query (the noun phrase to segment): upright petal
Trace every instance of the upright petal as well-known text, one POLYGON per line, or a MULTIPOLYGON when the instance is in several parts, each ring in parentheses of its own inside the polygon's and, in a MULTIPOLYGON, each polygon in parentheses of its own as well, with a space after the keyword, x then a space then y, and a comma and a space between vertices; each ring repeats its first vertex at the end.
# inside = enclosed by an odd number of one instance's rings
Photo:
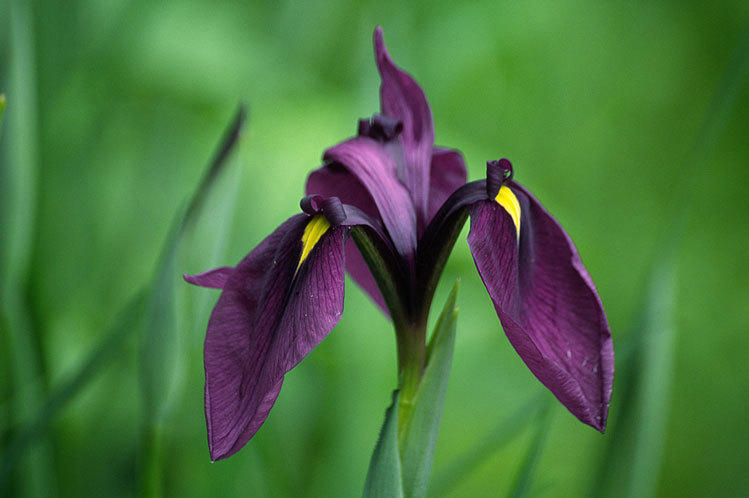
POLYGON ((601 431, 605 428, 613 378, 614 358, 610 331, 600 299, 572 241, 561 227, 529 192, 511 180, 507 185, 516 196, 520 209, 520 227, 519 236, 511 214, 495 200, 478 201, 470 207, 471 225, 468 241, 479 273, 489 293, 506 334, 515 349, 537 378, 579 419, 601 431))
POLYGON ((427 217, 430 171, 430 163, 434 141, 434 131, 431 111, 423 91, 412 77, 394 64, 385 45, 381 28, 377 27, 374 34, 375 57, 382 82, 380 87, 381 109, 383 114, 402 121, 403 125, 402 139, 405 159, 404 181, 412 195, 421 227, 425 226, 427 217))
POLYGON ((345 227, 334 227, 323 234, 301 264, 303 234, 310 220, 308 215, 301 214, 291 217, 239 263, 224 284, 224 289, 211 315, 205 342, 204 358, 206 374, 205 399, 210 453, 213 460, 225 458, 239 450, 255 433, 263 423, 279 392, 284 375, 320 342, 340 319, 343 307, 343 250, 345 227))
POLYGON ((445 148, 435 148, 432 154, 430 172, 430 179, 427 218, 427 225, 440 208, 453 192, 466 183, 467 175, 466 166, 463 157, 459 151, 445 148))
MULTIPOLYGON (((398 253, 409 263, 413 262, 416 246, 416 215, 412 201, 407 190, 395 174, 395 166, 393 160, 381 144, 367 137, 356 137, 326 150, 323 158, 332 168, 334 164, 341 165, 356 178, 363 188, 346 191, 351 186, 349 181, 326 185, 331 194, 337 196, 345 203, 353 205, 367 212, 366 206, 371 200, 377 208, 377 219, 381 219, 398 253), (370 195, 367 199, 362 195, 363 189, 370 195), (349 199, 354 194, 360 199, 349 199)), ((315 176, 315 182, 332 177, 315 176)), ((321 192, 308 192, 309 194, 321 192)))

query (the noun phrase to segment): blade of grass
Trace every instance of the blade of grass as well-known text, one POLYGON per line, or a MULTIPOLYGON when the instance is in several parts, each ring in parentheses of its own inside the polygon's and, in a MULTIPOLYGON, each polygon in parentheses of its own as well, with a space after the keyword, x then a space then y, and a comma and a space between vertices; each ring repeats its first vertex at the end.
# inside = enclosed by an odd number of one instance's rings
POLYGON ((206 201, 207 195, 215 183, 240 135, 245 118, 244 108, 240 107, 225 134, 210 166, 199 184, 182 216, 175 217, 150 284, 145 313, 145 324, 141 336, 139 361, 145 413, 148 420, 155 423, 160 422, 166 414, 174 396, 175 384, 178 375, 176 371, 180 345, 179 336, 176 326, 175 283, 181 281, 181 274, 176 271, 177 254, 183 234, 194 225, 206 201))
MULTIPOLYGON (((94 348, 71 377, 51 390, 44 404, 31 415, 13 436, 0 464, 0 492, 10 487, 10 474, 26 452, 46 433, 50 424, 59 413, 98 373, 121 348, 126 338, 142 324, 142 318, 146 312, 148 300, 153 296, 153 283, 149 283, 134 296, 116 316, 100 344, 94 348)), ((164 249, 157 265, 153 282, 163 275, 164 261, 174 260, 169 255, 173 253, 179 241, 179 236, 192 225, 201 210, 205 196, 215 181, 218 173, 236 143, 245 120, 245 111, 241 107, 222 140, 208 172, 201 181, 186 210, 180 210, 173 223, 174 227, 165 241, 164 249)), ((29 385, 33 385, 34 378, 29 381, 29 385)))
POLYGON ((458 309, 456 303, 460 280, 457 280, 445 304, 428 347, 426 367, 413 403, 410 420, 401 439, 401 459, 404 495, 410 497, 422 497, 426 495, 430 480, 431 471, 452 361, 455 340, 458 309))
POLYGON ((617 405, 622 407, 614 416, 601 466, 594 479, 590 493, 590 497, 613 496, 647 497, 655 494, 665 439, 677 333, 675 322, 678 250, 693 204, 689 200, 693 191, 701 185, 703 171, 711 158, 749 75, 749 27, 747 27, 690 151, 687 155, 690 167, 684 174, 671 203, 670 229, 663 231, 662 239, 658 245, 659 251, 649 275, 641 317, 635 322, 626 355, 621 356, 617 377, 617 405))
POLYGON ((392 404, 386 411, 384 423, 379 436, 377 444, 373 453, 365 483, 363 497, 368 498, 404 497, 400 457, 398 445, 398 410, 399 400, 398 391, 394 391, 392 398, 392 404))
POLYGON ((512 488, 507 495, 512 498, 521 498, 529 495, 532 489, 549 431, 551 412, 549 398, 546 397, 545 402, 538 415, 537 420, 538 427, 534 438, 528 450, 526 457, 518 471, 512 488))
POLYGON ((6 104, 6 98, 5 94, 1 93, 0 94, 0 135, 1 137, 3 120, 6 104))
MULTIPOLYGON (((10 2, 8 24, 10 36, 9 92, 13 105, 8 117, 8 137, 3 143, 4 158, 0 172, 0 231, 3 235, 0 247, 0 324, 8 341, 13 400, 10 410, 14 438, 17 433, 16 428, 27 422, 40 407, 44 399, 45 381, 34 382, 45 377, 39 345, 39 332, 35 326, 28 301, 29 274, 31 255, 33 251, 37 198, 38 139, 34 34, 32 3, 16 0, 10 2)), ((26 496, 44 496, 55 495, 53 452, 46 438, 41 444, 17 462, 20 470, 16 476, 16 491, 26 496)), ((8 486, 0 480, 0 492, 8 486)))
POLYGON ((244 108, 240 107, 222 139, 212 162, 199 184, 182 216, 175 217, 172 229, 166 239, 160 259, 148 288, 148 297, 144 309, 145 321, 140 336, 139 360, 140 384, 143 401, 143 423, 141 427, 140 487, 142 496, 163 496, 164 491, 162 463, 165 440, 165 424, 179 390, 181 346, 182 342, 176 324, 176 283, 181 281, 181 272, 175 271, 180 244, 185 233, 195 225, 208 197, 240 136, 246 113, 244 108))
POLYGON ((619 496, 640 497, 654 496, 665 438, 672 380, 676 333, 674 317, 676 298, 676 260, 674 252, 670 251, 655 265, 642 317, 638 324, 637 330, 631 338, 634 344, 631 354, 622 358, 619 378, 617 382, 618 394, 617 403, 620 407, 607 435, 607 448, 589 497, 619 496))
POLYGON ((448 466, 436 473, 431 488, 435 496, 445 495, 463 479, 495 453, 519 436, 530 421, 534 420, 534 416, 547 404, 548 393, 540 392, 518 408, 503 420, 485 437, 470 446, 470 451, 456 459, 448 466))
MULTIPOLYGON (((0 483, 6 485, 5 481, 13 467, 17 464, 24 452, 28 450, 35 441, 45 433, 53 419, 60 411, 95 375, 120 348, 125 339, 132 331, 136 329, 140 321, 146 293, 142 292, 133 297, 118 315, 99 346, 92 352, 75 373, 67 380, 61 383, 50 393, 41 409, 34 416, 16 435, 6 449, 0 468, 0 483)), ((1 491, 5 486, 0 486, 1 491)))

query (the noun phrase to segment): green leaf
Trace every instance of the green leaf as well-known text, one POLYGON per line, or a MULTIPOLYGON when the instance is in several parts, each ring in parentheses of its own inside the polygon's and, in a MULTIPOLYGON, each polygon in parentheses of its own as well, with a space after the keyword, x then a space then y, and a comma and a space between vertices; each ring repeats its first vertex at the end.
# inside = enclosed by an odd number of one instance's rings
POLYGON ((426 495, 429 483, 434 454, 449 376, 454 348, 457 316, 456 300, 460 281, 458 280, 453 287, 441 314, 429 344, 427 352, 427 364, 417 392, 413 400, 410 419, 406 423, 400 438, 402 470, 404 495, 408 497, 422 497, 426 495))
POLYGON ((627 343, 618 348, 619 362, 617 367, 616 404, 621 407, 612 421, 604 457, 591 489, 590 497, 611 496, 647 497, 655 494, 665 439, 677 335, 675 320, 678 248, 694 204, 690 200, 694 191, 702 184, 705 167, 717 146, 749 76, 749 30, 746 30, 738 45, 696 139, 687 155, 689 167, 681 176, 680 182, 672 197, 669 227, 663 230, 658 244, 659 254, 654 260, 649 278, 641 317, 636 323, 627 343))
MULTIPOLYGON (((38 125, 37 78, 34 11, 30 2, 14 0, 8 2, 7 15, 1 23, 7 30, 8 56, 5 61, 8 89, 13 105, 9 116, 7 132, 0 153, 0 275, 0 334, 5 338, 8 349, 8 389, 13 395, 3 429, 10 429, 11 440, 17 440, 23 434, 23 427, 43 405, 46 383, 38 319, 31 306, 29 294, 31 262, 36 240, 37 214, 39 129, 38 125)), ((33 450, 11 461, 5 451, 0 472, 0 495, 6 496, 11 476, 9 464, 18 466, 14 491, 25 496, 47 496, 57 494, 54 478, 55 455, 50 441, 45 438, 33 450)), ((0 104, 0 114, 4 113, 5 97, 0 104)))
POLYGON ((403 493, 400 458, 398 446, 398 416, 399 392, 394 390, 391 405, 386 411, 384 424, 371 460, 365 484, 363 496, 367 498, 375 498, 402 497, 403 493))
POLYGON ((183 215, 175 218, 172 229, 165 242, 163 251, 153 279, 149 287, 149 296, 146 304, 145 321, 140 343, 140 372, 141 388, 144 398, 144 409, 147 422, 157 424, 163 421, 168 414, 179 389, 181 337, 177 327, 175 286, 182 281, 176 266, 180 242, 185 231, 193 226, 207 201, 208 195, 226 164, 230 153, 239 138, 244 121, 245 113, 244 109, 240 108, 224 136, 210 166, 192 197, 183 215))
POLYGON ((631 338, 633 344, 621 362, 620 374, 617 384, 618 393, 616 404, 621 407, 611 424, 611 429, 607 437, 607 448, 590 496, 614 496, 643 497, 654 496, 664 444, 673 373, 673 367, 676 339, 675 313, 676 293, 676 263, 675 252, 667 250, 661 259, 656 261, 650 280, 642 317, 631 338))
POLYGON ((2 127, 3 119, 6 103, 6 98, 5 94, 0 93, 0 134, 2 131, 2 127))
MULTIPOLYGON (((208 203, 209 193, 214 188, 234 146, 238 141, 245 117, 245 111, 241 106, 222 140, 212 163, 198 186, 182 216, 175 217, 172 229, 166 239, 161 257, 148 291, 148 297, 145 308, 145 322, 140 338, 140 386, 144 401, 144 424, 141 428, 142 467, 140 489, 142 496, 163 496, 162 470, 164 439, 163 429, 180 392, 182 335, 177 326, 176 305, 176 283, 182 283, 181 272, 177 271, 177 261, 183 235, 195 226, 204 207, 208 203)), ((229 200, 233 200, 235 196, 224 196, 229 200)))
MULTIPOLYGON (((157 348, 149 351, 145 376, 149 382, 159 371, 159 367, 153 365, 159 360, 156 352, 168 346, 171 339, 158 336, 165 330, 175 332, 172 327, 173 319, 173 289, 175 280, 180 278, 174 267, 174 257, 181 235, 190 228, 204 207, 206 194, 217 179, 217 175, 237 141, 244 122, 244 110, 240 109, 228 130, 209 169, 191 199, 187 210, 181 210, 174 219, 173 227, 165 241, 161 259, 156 267, 154 279, 133 296, 114 318, 100 343, 94 348, 71 376, 51 389, 44 404, 27 418, 8 444, 0 462, 0 491, 8 485, 11 472, 21 460, 24 454, 43 436, 56 416, 98 373, 121 348, 127 338, 135 331, 140 329, 145 316, 146 330, 155 331, 156 337, 148 339, 159 343, 157 348)), ((154 416, 147 419, 152 423, 164 410, 165 406, 159 406, 163 401, 154 401, 157 392, 164 392, 165 384, 155 381, 147 388, 147 404, 154 416)), ((10 316, 2 318, 1 327, 12 329, 10 316)), ((28 380, 25 384, 26 389, 19 392, 28 394, 29 388, 35 385, 33 380, 28 380)), ((145 441, 147 447, 159 447, 150 441, 145 441)), ((2 305, 7 306, 8 301, 3 301, 2 305)), ((166 392, 173 386, 168 385, 166 392)), ((154 433, 148 429, 145 433, 154 433)))
POLYGON ((49 393, 43 406, 26 423, 16 434, 5 449, 0 467, 0 489, 13 468, 19 461, 24 452, 39 438, 45 435, 46 431, 56 415, 96 374, 119 349, 131 332, 137 328, 142 316, 144 305, 144 295, 142 291, 132 298, 113 321, 103 340, 88 356, 82 363, 78 370, 66 380, 61 382, 49 393))
POLYGON ((540 392, 503 419, 497 426, 478 441, 470 445, 467 452, 455 460, 445 468, 440 469, 432 485, 432 489, 436 496, 446 495, 457 483, 481 465, 497 451, 518 437, 539 411, 549 403, 549 392, 540 392))
POLYGON ((545 397, 546 401, 537 419, 538 429, 529 449, 525 459, 518 471, 513 486, 508 495, 510 498, 521 498, 529 495, 536 475, 543 450, 548 435, 550 423, 550 397, 545 397))

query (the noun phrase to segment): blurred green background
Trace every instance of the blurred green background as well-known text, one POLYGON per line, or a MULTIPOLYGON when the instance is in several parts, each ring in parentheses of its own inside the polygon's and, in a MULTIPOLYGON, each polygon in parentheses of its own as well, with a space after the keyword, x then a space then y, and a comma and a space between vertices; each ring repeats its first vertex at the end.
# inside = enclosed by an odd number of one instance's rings
POLYGON ((216 293, 182 285, 179 275, 235 262, 298 208, 307 172, 319 165, 322 150, 354 134, 357 119, 378 111, 378 80, 371 44, 372 30, 381 24, 392 57, 421 83, 433 109, 437 143, 463 150, 471 179, 483 178, 485 160, 508 156, 516 167, 516 178, 531 189, 572 235, 602 297, 614 336, 618 363, 608 432, 603 436, 580 423, 555 401, 545 419, 534 415, 553 397, 541 387, 506 341, 463 238, 457 243, 434 303, 438 310, 456 277, 462 278, 456 350, 433 472, 432 496, 501 496, 513 490, 536 496, 749 496, 749 200, 748 2, 443 2, 276 2, 18 1, 0 2, 0 92, 8 97, 0 138, 0 279, 3 317, 0 347, 1 494, 25 496, 125 496, 163 493, 170 496, 358 496, 396 376, 394 337, 387 321, 352 282, 348 282, 344 317, 328 338, 289 376, 268 421, 246 448, 228 460, 210 464, 203 415, 202 338, 216 293), (175 251, 162 250, 171 228, 197 185, 240 101, 250 105, 249 126, 195 225, 179 239, 175 251), (122 312, 143 287, 147 304, 122 312), (94 353, 94 366, 80 373, 94 353))

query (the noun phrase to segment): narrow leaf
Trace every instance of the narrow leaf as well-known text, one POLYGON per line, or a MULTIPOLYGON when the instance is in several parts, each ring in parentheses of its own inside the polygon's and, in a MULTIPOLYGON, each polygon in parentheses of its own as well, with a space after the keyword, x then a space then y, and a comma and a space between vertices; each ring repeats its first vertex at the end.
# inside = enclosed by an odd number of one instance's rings
MULTIPOLYGON (((0 161, 0 332, 8 340, 8 386, 13 396, 9 408, 7 422, 12 440, 19 438, 24 425, 43 406, 45 391, 43 359, 40 353, 41 336, 38 323, 30 305, 29 284, 36 229, 38 182, 37 70, 36 65, 34 13, 31 2, 11 0, 6 11, 9 15, 1 22, 7 30, 8 56, 6 60, 8 93, 12 100, 12 109, 9 113, 7 135, 3 140, 0 161)), ((47 496, 57 494, 54 479, 54 451, 46 437, 43 442, 26 455, 18 455, 15 491, 24 496, 47 496)), ((5 496, 10 482, 10 468, 0 476, 0 495, 5 496)), ((3 455, 3 467, 7 467, 8 456, 3 455)))
POLYGON ((616 496, 643 497, 654 496, 664 443, 672 380, 676 335, 674 316, 676 297, 676 268, 675 251, 666 251, 665 255, 655 263, 650 280, 646 303, 643 308, 643 316, 631 339, 634 343, 630 352, 623 360, 624 366, 619 370, 622 374, 619 379, 617 404, 621 407, 616 415, 607 438, 607 449, 590 496, 616 496))
POLYGON ((670 205, 669 227, 663 230, 658 244, 659 256, 655 259, 650 273, 642 315, 629 337, 630 343, 618 349, 627 353, 618 369, 616 404, 622 408, 615 415, 602 463, 591 488, 590 497, 621 496, 646 497, 654 495, 662 457, 671 388, 677 334, 675 320, 678 248, 694 204, 688 201, 703 182, 705 167, 715 150, 749 76, 749 29, 746 29, 737 47, 699 132, 688 154, 689 169, 683 173, 670 205))
MULTIPOLYGON (((174 220, 172 229, 164 242, 164 248, 151 284, 145 286, 123 306, 113 319, 101 342, 94 348, 71 376, 51 389, 44 404, 23 422, 6 447, 0 462, 0 491, 7 488, 12 471, 22 459, 23 455, 43 436, 56 416, 99 372, 118 351, 133 331, 140 329, 144 315, 151 328, 156 327, 158 322, 157 314, 162 310, 170 308, 169 299, 170 286, 180 277, 174 269, 173 261, 180 234, 189 227, 203 208, 205 196, 215 182, 217 174, 237 140, 244 123, 245 112, 241 107, 220 145, 207 173, 191 199, 187 210, 180 210, 174 220), (162 304, 153 304, 167 295, 162 304), (171 269, 168 264, 163 261, 172 262, 171 269)), ((0 323, 3 328, 13 329, 11 314, 7 308, 9 300, 0 300, 0 308, 5 315, 0 323)), ((8 262, 18 251, 3 247, 3 270, 7 270, 8 262)), ((30 386, 40 385, 33 379, 28 379, 23 383, 26 389, 18 392, 28 394, 30 386)), ((4 285, 10 285, 9 275, 16 274, 3 271, 4 285)), ((3 168, 3 179, 10 173, 3 168)), ((20 265, 10 265, 16 270, 20 265)), ((29 203, 34 199, 29 195, 29 203)), ((0 209, 0 215, 6 214, 0 209)), ((14 292, 12 296, 20 295, 14 292)))
POLYGON ((459 285, 459 279, 455 284, 443 309, 428 347, 426 367, 418 390, 413 400, 410 419, 406 424, 401 435, 401 449, 403 473, 404 495, 408 497, 422 497, 426 495, 429 484, 430 476, 454 349, 457 315, 456 301, 459 285))
POLYGON ((0 93, 0 135, 2 131, 2 126, 4 113, 6 104, 6 97, 4 94, 0 93))
POLYGON ((76 372, 64 381, 60 382, 48 395, 44 404, 14 437, 5 449, 0 467, 0 483, 4 483, 10 472, 17 463, 25 451, 39 438, 45 435, 46 431, 56 415, 96 374, 119 349, 131 332, 136 329, 142 315, 144 300, 144 295, 140 293, 130 300, 120 313, 115 318, 104 339, 87 357, 76 372))
POLYGON ((398 408, 399 400, 398 391, 394 391, 391 405, 386 411, 384 424, 371 460, 365 484, 363 498, 376 498, 403 497, 403 490, 401 476, 401 466, 398 445, 398 408))
POLYGON ((145 322, 140 341, 140 375, 146 419, 149 423, 163 422, 172 405, 178 390, 179 362, 181 347, 180 335, 177 330, 175 285, 181 282, 180 272, 176 269, 177 254, 182 236, 186 229, 193 226, 206 202, 208 194, 215 183, 240 135, 246 113, 241 106, 219 144, 215 156, 192 197, 183 215, 175 218, 172 229, 167 237, 154 277, 149 286, 149 293, 145 313, 145 322))
POLYGON ((528 496, 533 487, 533 483, 536 476, 539 464, 548 435, 550 423, 550 398, 547 397, 544 406, 537 419, 538 428, 524 461, 517 473, 515 479, 513 486, 508 495, 510 498, 520 498, 528 496))
POLYGON ((548 402, 549 392, 540 392, 505 418, 492 430, 479 440, 469 446, 469 450, 463 455, 457 458, 449 465, 438 472, 432 486, 435 496, 441 496, 445 494, 499 450, 518 437, 535 416, 548 402))
POLYGON ((224 168, 230 154, 234 149, 243 131, 247 116, 247 112, 244 106, 240 105, 232 121, 226 130, 221 140, 209 167, 193 195, 184 216, 182 224, 182 229, 195 222, 205 203, 207 195, 214 185, 220 173, 224 168))

